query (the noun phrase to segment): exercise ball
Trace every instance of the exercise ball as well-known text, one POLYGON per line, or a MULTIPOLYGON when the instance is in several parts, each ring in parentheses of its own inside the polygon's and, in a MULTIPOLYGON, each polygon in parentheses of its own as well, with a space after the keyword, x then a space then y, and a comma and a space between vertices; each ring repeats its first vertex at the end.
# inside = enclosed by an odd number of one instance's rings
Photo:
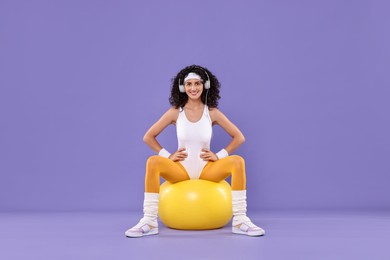
POLYGON ((160 186, 159 209, 159 216, 162 223, 168 227, 175 229, 190 230, 203 230, 220 228, 226 225, 230 220, 232 216, 232 208, 231 187, 226 181, 216 182, 196 179, 198 180, 190 180, 174 183, 165 182, 160 186))

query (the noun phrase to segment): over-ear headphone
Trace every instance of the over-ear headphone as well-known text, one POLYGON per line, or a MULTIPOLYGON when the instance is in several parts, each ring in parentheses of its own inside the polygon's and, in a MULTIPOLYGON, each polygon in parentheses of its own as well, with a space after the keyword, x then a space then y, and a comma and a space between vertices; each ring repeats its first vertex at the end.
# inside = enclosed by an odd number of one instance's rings
MULTIPOLYGON (((198 68, 202 70, 203 70, 207 77, 207 79, 205 83, 204 82, 204 87, 207 91, 210 87, 210 79, 208 74, 206 70, 201 67, 197 66, 195 67, 198 68)), ((183 84, 180 84, 180 76, 179 78, 179 90, 181 93, 185 93, 185 88, 183 84)))

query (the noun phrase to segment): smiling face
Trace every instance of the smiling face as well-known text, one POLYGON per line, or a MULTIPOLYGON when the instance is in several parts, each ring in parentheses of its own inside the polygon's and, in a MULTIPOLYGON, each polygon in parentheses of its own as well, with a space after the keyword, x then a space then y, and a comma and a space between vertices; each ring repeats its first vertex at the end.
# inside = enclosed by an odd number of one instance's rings
POLYGON ((185 81, 185 89, 186 93, 190 99, 195 100, 200 99, 201 95, 203 91, 203 84, 202 80, 196 79, 189 79, 185 81))

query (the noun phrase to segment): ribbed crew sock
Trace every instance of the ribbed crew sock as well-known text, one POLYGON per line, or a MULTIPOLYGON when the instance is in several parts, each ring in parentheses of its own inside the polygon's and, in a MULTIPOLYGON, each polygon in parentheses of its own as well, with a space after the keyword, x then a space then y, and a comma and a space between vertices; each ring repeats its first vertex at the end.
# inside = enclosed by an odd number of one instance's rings
POLYGON ((144 217, 142 218, 140 222, 146 223, 151 226, 156 227, 158 226, 157 218, 158 216, 158 211, 159 193, 153 193, 145 192, 144 195, 144 202, 143 207, 144 217))
POLYGON ((250 220, 246 215, 247 210, 246 195, 246 190, 232 190, 232 204, 233 218, 232 225, 235 226, 247 221, 251 221, 250 220))

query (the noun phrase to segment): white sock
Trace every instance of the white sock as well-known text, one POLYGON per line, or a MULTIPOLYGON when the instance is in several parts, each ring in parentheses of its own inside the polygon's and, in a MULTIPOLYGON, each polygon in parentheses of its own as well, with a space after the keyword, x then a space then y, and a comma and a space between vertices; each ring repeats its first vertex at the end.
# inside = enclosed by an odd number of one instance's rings
POLYGON ((250 220, 246 215, 247 210, 246 195, 246 190, 232 190, 232 204, 233 218, 232 225, 235 226, 247 221, 251 221, 250 220))
POLYGON ((143 208, 144 216, 142 220, 141 221, 150 225, 157 228, 158 224, 157 219, 158 215, 158 211, 159 193, 153 193, 145 192, 144 195, 144 201, 143 208))

